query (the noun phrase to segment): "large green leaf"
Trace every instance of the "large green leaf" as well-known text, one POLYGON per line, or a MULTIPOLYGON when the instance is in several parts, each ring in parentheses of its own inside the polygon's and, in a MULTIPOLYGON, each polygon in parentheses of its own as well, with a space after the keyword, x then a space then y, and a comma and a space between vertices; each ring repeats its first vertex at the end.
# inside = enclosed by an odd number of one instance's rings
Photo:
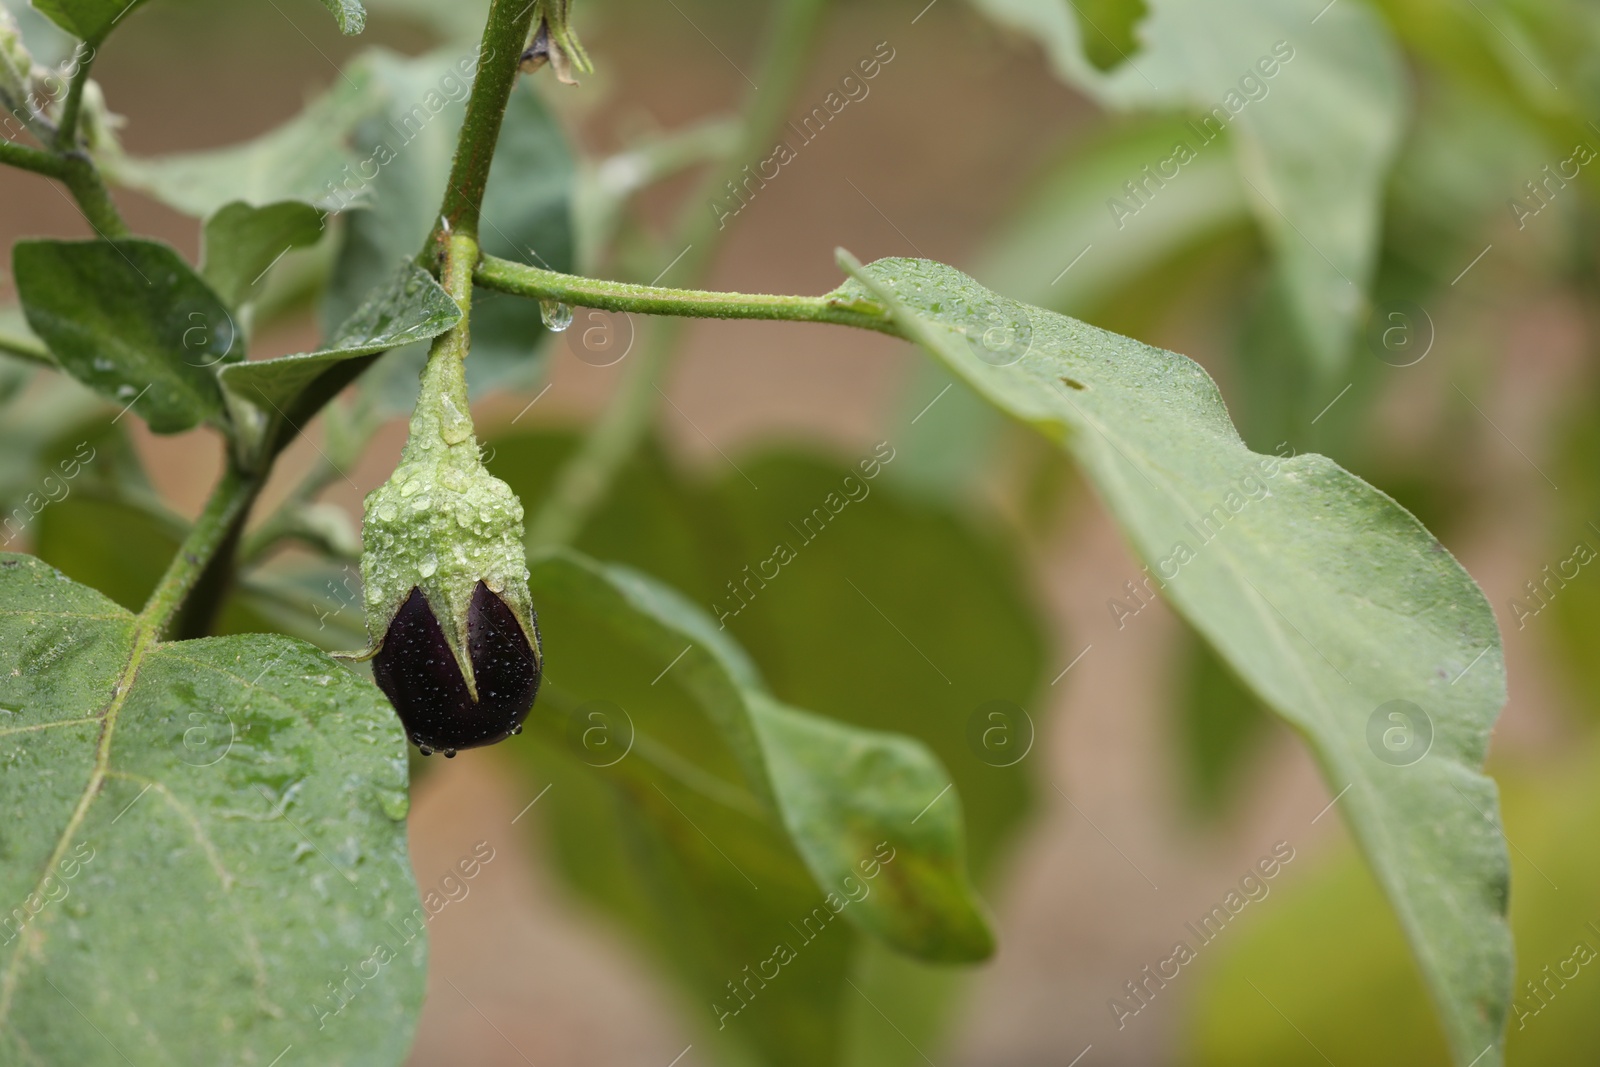
POLYGON ((265 288, 260 283, 269 270, 289 251, 314 244, 324 232, 324 214, 305 202, 290 200, 255 207, 242 201, 231 202, 210 216, 204 226, 202 274, 221 298, 236 310, 265 288))
POLYGON ((534 560, 531 581, 546 635, 551 674, 528 729, 546 743, 511 747, 534 772, 535 791, 552 782, 562 801, 542 808, 569 877, 645 940, 697 1000, 710 1004, 708 1041, 741 1058, 788 1066, 834 1061, 840 1053, 843 983, 866 929, 903 950, 946 960, 973 959, 992 945, 964 871, 960 808, 945 772, 924 748, 907 738, 853 727, 786 708, 764 693, 753 666, 709 617, 660 584, 628 569, 560 556, 534 560), (743 1004, 728 987, 749 980, 761 983, 753 1004, 743 1004), (774 960, 779 945, 790 958, 774 960))
POLYGON ((33 0, 33 6, 66 31, 86 41, 99 42, 135 7, 144 0, 33 0))
POLYGON ((1320 455, 1277 457, 1252 454, 1238 437, 1210 377, 1190 360, 991 293, 950 267, 918 260, 884 260, 864 268, 843 257, 854 276, 834 298, 883 304, 903 334, 934 354, 996 405, 1065 445, 1091 479, 1171 602, 1260 696, 1306 736, 1345 815, 1406 931, 1460 1063, 1497 1064, 1512 975, 1511 946, 1505 920, 1509 877, 1493 782, 1479 772, 1490 731, 1505 697, 1503 653, 1492 611, 1470 576, 1422 526, 1394 502, 1320 455), (1397 754, 1386 742, 1409 726, 1412 746, 1397 754))
POLYGON ((139 238, 110 241, 22 241, 13 246, 13 265, 19 295, 30 326, 67 372, 108 398, 132 408, 157 433, 179 433, 222 414, 222 398, 216 382, 216 364, 243 360, 243 345, 230 312, 200 277, 167 245, 139 238))
MULTIPOLYGON (((846 878, 859 878, 858 864, 886 840, 896 853, 894 874, 845 915, 904 951, 933 960, 968 962, 986 957, 993 949, 992 935, 967 879, 960 806, 956 799, 929 808, 953 784, 935 758, 920 744, 908 738, 858 728, 786 707, 765 693, 752 664, 707 615, 669 588, 634 571, 614 565, 605 567, 564 552, 532 562, 530 585, 543 613, 567 611, 604 624, 611 633, 609 661, 625 648, 651 665, 673 663, 662 679, 685 693, 709 720, 751 795, 774 812, 823 893, 835 892, 846 878)), ((550 682, 563 691, 597 699, 611 692, 602 678, 563 674, 556 659, 550 682)), ((701 753, 674 733, 653 739, 691 762, 701 753)))
MULTIPOLYGON (((1149 0, 1150 15, 1137 28, 1144 47, 1106 75, 1083 58, 1083 35, 1071 8, 1060 0, 973 0, 997 19, 1037 36, 1061 76, 1115 108, 1178 108, 1197 114, 1195 128, 1183 137, 1193 161, 1215 152, 1214 139, 1226 134, 1257 218, 1281 265, 1311 350, 1324 372, 1341 364, 1365 311, 1365 294, 1376 261, 1384 183, 1404 126, 1407 98, 1399 51, 1381 20, 1364 3, 1332 3, 1319 12, 1296 0, 1222 0, 1201 5, 1183 0, 1149 0), (1216 108, 1210 129, 1199 129, 1216 108)), ((1173 195, 1169 186, 1192 181, 1189 163, 1163 151, 1108 185, 1102 195, 1122 203, 1118 213, 1133 227, 1146 207, 1173 195)))
POLYGON ((4 944, 0 958, 0 1062, 77 1064, 268 1063, 288 1050, 317 1063, 393 1065, 405 1055, 423 992, 425 936, 405 844, 406 768, 402 731, 380 694, 310 646, 286 638, 251 636, 161 644, 129 612, 28 556, 4 555, 0 561, 0 793, 4 944))
MULTIPOLYGON (((796 558, 726 625, 757 663, 772 692, 790 706, 819 709, 856 726, 917 737, 938 755, 962 800, 971 868, 980 879, 993 871, 1028 810, 1032 762, 974 750, 968 737, 975 711, 999 699, 1017 708, 1019 758, 1026 748, 1021 712, 1042 685, 1044 640, 1017 567, 1018 549, 952 511, 943 498, 905 492, 889 481, 918 445, 897 437, 880 468, 871 448, 862 462, 784 453, 744 457, 715 480, 686 478, 651 448, 628 466, 578 542, 586 551, 661 575, 698 603, 728 613, 730 580, 745 581, 744 563, 759 566, 782 540, 800 547, 796 558), (828 499, 862 494, 821 535, 807 542, 790 527, 828 499), (862 603, 850 580, 867 590, 883 616, 862 603), (946 667, 949 683, 916 652, 919 648, 946 667)), ((685 841, 659 840, 657 826, 688 828, 666 805, 658 824, 601 793, 542 810, 555 829, 563 871, 656 950, 665 970, 697 995, 727 998, 728 974, 772 953, 772 929, 784 930, 817 903, 817 891, 798 856, 787 860, 789 890, 778 894, 760 874, 758 894, 690 829, 685 841), (642 836, 660 845, 645 858, 629 847, 601 856, 595 840, 630 842, 642 836), (659 887, 685 879, 687 902, 659 887)), ((920 1049, 934 1056, 957 1022, 951 1001, 966 971, 917 961, 847 927, 804 949, 804 975, 788 973, 727 1028, 756 1042, 765 1063, 893 1066, 923 1064, 920 1049)), ((490 435, 491 467, 526 499, 541 499, 573 442, 563 435, 490 435)), ((711 825, 721 808, 674 798, 746 870, 774 835, 763 823, 747 833, 732 814, 711 825)), ((592 779, 548 759, 536 764, 529 795, 551 782, 570 799, 592 779)), ((621 662, 604 636, 588 637, 564 625, 580 652, 600 658, 613 679, 621 662)), ((658 671, 640 664, 638 687, 659 703, 658 671)), ((946 397, 915 427, 948 430, 946 397)), ((548 636, 556 623, 540 602, 548 636)))

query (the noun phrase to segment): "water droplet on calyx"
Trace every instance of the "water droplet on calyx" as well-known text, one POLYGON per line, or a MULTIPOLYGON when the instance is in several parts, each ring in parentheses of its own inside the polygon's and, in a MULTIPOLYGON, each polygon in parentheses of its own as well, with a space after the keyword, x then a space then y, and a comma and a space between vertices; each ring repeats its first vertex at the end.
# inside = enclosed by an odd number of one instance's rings
POLYGON ((574 316, 572 307, 554 300, 544 299, 540 301, 542 321, 547 328, 556 333, 564 332, 572 324, 574 316))
POLYGON ((473 426, 470 417, 458 408, 449 396, 445 395, 440 397, 440 436, 449 444, 453 445, 462 443, 472 434, 473 426))

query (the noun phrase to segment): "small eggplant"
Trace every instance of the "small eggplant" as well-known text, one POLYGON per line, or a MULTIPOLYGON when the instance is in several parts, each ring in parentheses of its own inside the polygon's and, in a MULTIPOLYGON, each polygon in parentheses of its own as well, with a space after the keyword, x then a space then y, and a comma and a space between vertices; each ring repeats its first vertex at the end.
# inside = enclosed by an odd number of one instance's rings
POLYGON ((455 750, 494 743, 519 732, 537 693, 541 675, 535 642, 530 643, 511 608, 480 580, 472 596, 467 617, 467 647, 478 694, 474 699, 437 618, 420 588, 415 588, 390 624, 382 646, 373 659, 373 677, 399 713, 408 735, 425 755, 436 749, 453 756, 455 750))
POLYGON ((409 737, 424 755, 492 744, 520 731, 541 683, 543 659, 523 546, 523 507, 509 486, 485 469, 468 414, 461 350, 437 344, 426 368, 406 447, 391 479, 367 496, 364 515, 362 571, 371 660, 375 680, 395 707, 409 737))

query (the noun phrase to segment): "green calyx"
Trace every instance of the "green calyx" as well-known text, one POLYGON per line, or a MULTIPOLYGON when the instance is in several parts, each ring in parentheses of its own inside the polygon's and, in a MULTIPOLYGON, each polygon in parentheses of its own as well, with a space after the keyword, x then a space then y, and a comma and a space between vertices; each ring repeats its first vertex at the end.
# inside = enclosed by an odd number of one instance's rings
POLYGON ((522 57, 521 68, 529 74, 549 63, 559 81, 565 84, 578 84, 572 72, 592 73, 593 66, 584 48, 569 23, 571 0, 538 0, 538 9, 535 16, 537 28, 532 43, 522 57))
MULTIPOLYGON (((474 699, 478 695, 468 648, 467 615, 474 591, 480 582, 500 597, 517 618, 537 656, 539 652, 523 544, 524 509, 511 488, 485 468, 469 412, 464 363, 468 347, 468 319, 464 316, 458 326, 435 341, 422 377, 421 392, 410 422, 408 441, 392 477, 365 498, 362 569, 370 657, 381 648, 391 622, 414 588, 421 590, 440 625, 474 699)), ((456 237, 472 248, 459 268, 446 271, 445 288, 463 305, 476 255, 475 243, 456 237)))

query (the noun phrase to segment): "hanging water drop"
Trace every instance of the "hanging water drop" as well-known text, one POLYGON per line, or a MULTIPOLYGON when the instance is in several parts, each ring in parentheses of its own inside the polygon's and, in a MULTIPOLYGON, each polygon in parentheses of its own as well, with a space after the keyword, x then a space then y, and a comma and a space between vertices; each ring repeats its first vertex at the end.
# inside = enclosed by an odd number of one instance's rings
POLYGON ((547 328, 556 333, 564 332, 572 323, 574 315, 572 307, 557 301, 545 299, 540 301, 542 321, 547 328))

